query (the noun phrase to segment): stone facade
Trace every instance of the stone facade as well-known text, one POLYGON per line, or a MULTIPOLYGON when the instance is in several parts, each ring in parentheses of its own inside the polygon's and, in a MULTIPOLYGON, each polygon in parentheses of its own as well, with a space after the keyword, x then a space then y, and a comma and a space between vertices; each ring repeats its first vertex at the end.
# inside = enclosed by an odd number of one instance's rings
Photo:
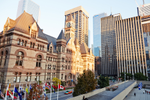
MULTIPOLYGON (((91 51, 87 46, 85 43, 84 43, 80 45, 79 46, 78 39, 71 38, 67 41, 63 32, 64 31, 61 31, 57 39, 51 36, 44 34, 42 29, 39 26, 31 15, 25 12, 23 14, 19 16, 16 20, 13 20, 9 18, 7 20, 3 30, 0 34, 0 83, 3 83, 2 87, 6 86, 8 79, 11 84, 16 83, 16 87, 19 83, 23 84, 27 82, 28 83, 33 83, 40 80, 40 81, 45 82, 50 82, 53 77, 57 77, 58 78, 62 81, 66 83, 65 85, 68 86, 74 86, 73 82, 76 82, 78 76, 85 70, 89 69, 93 71, 94 73, 94 57, 91 51)), ((73 31, 72 34, 74 34, 73 31)))

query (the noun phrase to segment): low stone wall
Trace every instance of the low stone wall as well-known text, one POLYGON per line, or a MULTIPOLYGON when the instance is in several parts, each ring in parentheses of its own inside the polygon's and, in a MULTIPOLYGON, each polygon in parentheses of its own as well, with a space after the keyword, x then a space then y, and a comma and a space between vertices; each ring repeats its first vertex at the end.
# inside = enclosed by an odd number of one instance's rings
POLYGON ((137 83, 137 81, 134 82, 134 83, 130 85, 130 86, 120 93, 115 97, 112 99, 110 100, 123 100, 126 96, 134 87, 137 83))
MULTIPOLYGON (((106 90, 105 86, 104 88, 98 89, 93 91, 86 94, 84 94, 71 98, 66 100, 82 100, 83 99, 83 95, 84 96, 87 98, 95 95, 104 91, 106 91, 106 90)), ((129 81, 125 81, 123 82, 117 83, 112 86, 117 86, 122 84, 126 82, 127 82, 129 81)), ((119 100, 119 99, 118 98, 118 100, 119 100)))
POLYGON ((141 81, 143 85, 145 84, 146 85, 150 85, 150 81, 144 81, 140 80, 142 81, 138 80, 137 83, 139 84, 141 81))

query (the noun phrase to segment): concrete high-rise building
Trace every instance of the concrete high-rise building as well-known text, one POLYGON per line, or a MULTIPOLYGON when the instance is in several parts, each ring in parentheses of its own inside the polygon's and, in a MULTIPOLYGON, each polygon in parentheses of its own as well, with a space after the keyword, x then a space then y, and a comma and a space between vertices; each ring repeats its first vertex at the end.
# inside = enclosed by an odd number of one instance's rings
POLYGON ((129 18, 116 21, 115 28, 116 26, 116 40, 117 62, 118 73, 118 77, 120 76, 121 72, 131 73, 133 75, 140 72, 147 76, 147 69, 146 58, 144 42, 143 34, 142 29, 141 18, 140 16, 136 16, 136 17, 129 18))
MULTIPOLYGON (((73 15, 72 16, 75 21, 75 39, 76 37, 79 41, 80 46, 82 43, 86 43, 87 47, 88 45, 88 21, 89 15, 87 11, 81 6, 80 6, 78 7, 77 7, 67 11, 65 11, 65 26, 67 24, 66 19, 67 19, 69 15, 73 15)), ((67 34, 64 35, 67 37, 67 34)))
POLYGON ((17 14, 17 18, 25 11, 30 14, 32 14, 33 18, 35 19, 38 24, 39 24, 40 18, 40 9, 39 5, 38 5, 31 0, 20 0, 18 6, 17 14))
POLYGON ((139 5, 141 6, 137 7, 137 10, 138 16, 143 16, 150 15, 150 4, 145 4, 143 5, 139 5))
POLYGON ((101 49, 102 49, 101 70, 102 75, 111 76, 117 76, 117 68, 116 53, 116 41, 115 37, 116 39, 115 34, 115 21, 119 20, 121 19, 121 15, 119 14, 113 14, 115 15, 111 15, 106 17, 101 18, 101 49))
POLYGON ((94 56, 101 56, 99 57, 103 56, 101 54, 101 18, 107 16, 107 14, 106 13, 103 13, 95 15, 93 17, 93 44, 94 52, 94 56))
POLYGON ((150 15, 146 16, 141 17, 142 21, 143 34, 145 47, 146 58, 147 66, 147 71, 149 79, 150 81, 150 44, 149 46, 150 42, 150 15))

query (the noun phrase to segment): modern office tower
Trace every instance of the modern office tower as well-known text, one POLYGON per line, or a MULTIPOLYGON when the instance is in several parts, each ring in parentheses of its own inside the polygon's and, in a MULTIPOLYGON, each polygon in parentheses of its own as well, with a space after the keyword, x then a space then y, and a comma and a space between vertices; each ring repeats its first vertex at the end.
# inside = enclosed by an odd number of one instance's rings
POLYGON ((102 65, 102 69, 101 71, 102 75, 109 76, 117 76, 117 68, 116 53, 116 41, 115 37, 116 39, 115 34, 115 21, 116 21, 121 19, 121 15, 119 14, 113 14, 115 15, 111 15, 106 17, 101 18, 101 45, 102 53, 102 57, 101 61, 102 61, 101 67, 102 65))
POLYGON ((145 46, 146 59, 147 65, 147 71, 149 79, 150 81, 150 44, 149 46, 150 42, 150 15, 146 16, 141 17, 142 21, 143 34, 145 46))
POLYGON ((145 4, 143 5, 139 5, 141 6, 137 7, 137 10, 138 16, 143 16, 150 15, 150 4, 145 4))
POLYGON ((94 56, 101 56, 99 57, 103 56, 101 54, 101 18, 107 16, 107 14, 106 13, 103 13, 95 15, 93 17, 93 42, 94 52, 94 56))
POLYGON ((30 14, 32 14, 32 15, 38 24, 39 24, 40 18, 40 9, 39 5, 38 5, 31 0, 20 0, 18 6, 17 14, 17 18, 25 11, 30 14))
POLYGON ((140 16, 136 16, 136 17, 129 18, 127 19, 123 19, 118 21, 117 20, 115 25, 116 29, 116 43, 117 59, 118 77, 119 77, 122 72, 131 73, 133 75, 140 72, 147 76, 147 69, 146 58, 144 42, 143 34, 142 29, 141 18, 140 16))
MULTIPOLYGON (((65 26, 67 24, 66 21, 67 17, 70 15, 72 15, 73 19, 74 17, 75 23, 75 39, 76 37, 79 41, 80 46, 82 43, 86 43, 87 47, 88 45, 88 21, 89 15, 87 11, 81 6, 80 6, 78 7, 77 7, 67 11, 65 11, 65 26)), ((65 36, 67 35, 66 33, 65 36)))
POLYGON ((91 37, 90 30, 88 32, 88 46, 90 49, 91 45, 91 39, 90 41, 91 37))
POLYGON ((101 57, 97 56, 96 58, 95 56, 95 76, 99 76, 101 73, 101 57))

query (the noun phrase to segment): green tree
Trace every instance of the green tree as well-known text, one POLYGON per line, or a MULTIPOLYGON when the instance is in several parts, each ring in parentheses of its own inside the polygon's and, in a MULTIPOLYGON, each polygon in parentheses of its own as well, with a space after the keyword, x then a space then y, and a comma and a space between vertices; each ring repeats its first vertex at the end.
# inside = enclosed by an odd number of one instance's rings
MULTIPOLYGON (((43 100, 44 98, 44 96, 41 97, 41 96, 43 93, 43 87, 41 86, 42 84, 40 82, 39 86, 37 83, 34 83, 32 86, 32 90, 31 88, 29 94, 26 94, 27 98, 27 100, 35 100, 33 99, 37 100, 42 99, 43 100)), ((45 100, 48 100, 48 97, 46 95, 45 100)))
POLYGON ((61 84, 61 80, 55 77, 51 80, 55 83, 52 84, 57 87, 59 82, 60 85, 61 84))
POLYGON ((98 82, 98 86, 99 84, 101 89, 102 88, 108 86, 109 86, 109 78, 108 77, 100 76, 98 82))
POLYGON ((79 75, 79 77, 77 79, 78 83, 76 85, 74 89, 73 96, 77 96, 81 94, 86 94, 84 93, 90 92, 94 90, 96 86, 96 79, 94 79, 94 73, 92 71, 88 70, 84 70, 83 73, 84 74, 79 75))
POLYGON ((135 79, 138 80, 147 80, 148 77, 145 76, 141 73, 135 73, 134 76, 135 79))

